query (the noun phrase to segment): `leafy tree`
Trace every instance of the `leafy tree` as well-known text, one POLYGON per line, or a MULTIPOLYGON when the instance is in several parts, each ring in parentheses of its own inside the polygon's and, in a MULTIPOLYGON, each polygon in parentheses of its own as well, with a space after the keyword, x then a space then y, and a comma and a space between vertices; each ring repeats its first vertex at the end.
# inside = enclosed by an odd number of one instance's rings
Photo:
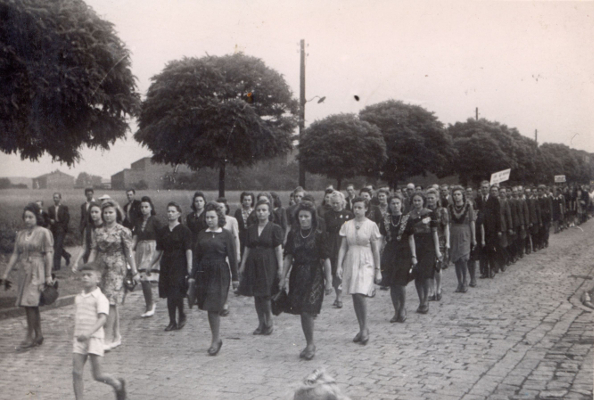
POLYGON ((548 182, 553 182, 553 175, 566 175, 567 182, 588 182, 592 176, 592 167, 590 163, 590 159, 588 153, 572 149, 565 145, 553 143, 545 143, 539 147, 541 151, 548 160, 543 160, 539 168, 547 168, 549 172, 546 177, 548 182))
POLYGON ((83 188, 91 187, 95 188, 102 187, 102 180, 101 176, 92 175, 85 172, 80 172, 75 181, 75 187, 79 188, 83 188))
POLYGON ((394 186, 401 180, 417 175, 425 176, 428 171, 434 173, 439 177, 446 176, 451 170, 451 162, 455 154, 450 137, 446 134, 442 124, 433 113, 419 106, 407 104, 394 100, 390 100, 369 106, 360 111, 360 119, 375 125, 379 128, 384 137, 388 158, 382 169, 383 174, 382 178, 394 186))
POLYGON ((99 18, 94 11, 81 0, 10 0, 0 2, 0 72, 3 81, 0 87, 0 151, 7 153, 20 153, 22 159, 36 160, 46 152, 55 160, 71 165, 80 159, 79 149, 84 146, 107 149, 116 139, 124 137, 128 127, 126 116, 135 114, 140 101, 134 78, 131 72, 129 52, 116 35, 112 24, 99 18))
POLYGON ((361 175, 376 176, 386 159, 386 146, 382 134, 377 126, 361 120, 354 114, 336 114, 312 123, 305 131, 300 141, 298 158, 308 172, 325 175, 337 181, 337 189, 340 190, 343 179, 361 175))
POLYGON ((291 150, 292 132, 295 127, 298 104, 292 97, 292 93, 281 74, 267 67, 261 59, 240 54, 218 57, 186 58, 168 63, 161 73, 153 77, 146 99, 142 105, 139 121, 139 129, 135 134, 135 139, 153 151, 153 161, 174 164, 185 164, 194 169, 207 167, 219 169, 219 194, 223 197, 225 188, 225 169, 227 164, 242 167, 252 166, 257 160, 270 159, 291 150))
POLYGON ((0 178, 0 189, 8 189, 12 187, 12 184, 9 178, 0 178))

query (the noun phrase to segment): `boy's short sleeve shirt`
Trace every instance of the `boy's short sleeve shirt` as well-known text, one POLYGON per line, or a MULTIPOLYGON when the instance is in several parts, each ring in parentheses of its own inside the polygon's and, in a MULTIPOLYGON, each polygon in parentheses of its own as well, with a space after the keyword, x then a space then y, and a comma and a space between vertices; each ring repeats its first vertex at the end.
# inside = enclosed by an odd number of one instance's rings
MULTIPOLYGON (((75 337, 89 331, 93 325, 98 321, 99 314, 109 315, 109 301, 99 288, 96 288, 95 290, 87 294, 83 292, 75 297, 75 328, 74 335, 75 337)), ((104 337, 104 329, 100 328, 90 336, 93 337, 103 339, 104 337)))

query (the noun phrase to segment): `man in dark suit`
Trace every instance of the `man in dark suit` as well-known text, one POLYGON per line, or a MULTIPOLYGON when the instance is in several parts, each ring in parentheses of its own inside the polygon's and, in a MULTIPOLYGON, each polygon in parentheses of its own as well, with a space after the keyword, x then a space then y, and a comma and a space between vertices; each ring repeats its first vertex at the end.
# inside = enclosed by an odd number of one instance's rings
POLYGON ((347 195, 345 199, 346 201, 345 209, 352 211, 352 201, 356 196, 356 192, 353 184, 349 184, 346 189, 347 193, 347 195))
POLYGON ((124 218, 123 225, 131 230, 133 229, 138 219, 141 218, 141 213, 140 208, 141 202, 135 199, 135 189, 127 189, 126 194, 128 199, 128 203, 124 207, 124 218))
POLYGON ((53 270, 59 270, 61 266, 61 258, 63 257, 66 259, 67 267, 70 263, 71 255, 64 250, 63 246, 65 237, 68 230, 68 226, 70 218, 68 207, 61 204, 61 194, 57 192, 53 194, 54 205, 48 208, 48 212, 50 220, 50 229, 54 238, 54 261, 53 270))
MULTIPOLYGON (((477 243, 481 243, 485 241, 486 238, 482 235, 483 231, 481 228, 484 224, 484 217, 485 209, 489 196, 490 181, 482 181, 480 187, 479 192, 476 197, 475 200, 477 214, 476 229, 477 243)), ((479 245, 478 250, 479 265, 481 274, 480 278, 488 278, 489 274, 487 249, 479 245)))
POLYGON ((86 202, 81 205, 81 217, 80 219, 79 230, 82 235, 87 225, 89 220, 89 216, 88 212, 90 204, 95 201, 94 197, 94 190, 91 188, 86 188, 85 191, 86 202))
POLYGON ((365 187, 360 190, 359 195, 369 202, 368 205, 368 211, 367 209, 366 217, 374 222, 379 226, 379 225, 383 218, 380 210, 378 206, 371 204, 372 195, 372 191, 369 187, 365 187))

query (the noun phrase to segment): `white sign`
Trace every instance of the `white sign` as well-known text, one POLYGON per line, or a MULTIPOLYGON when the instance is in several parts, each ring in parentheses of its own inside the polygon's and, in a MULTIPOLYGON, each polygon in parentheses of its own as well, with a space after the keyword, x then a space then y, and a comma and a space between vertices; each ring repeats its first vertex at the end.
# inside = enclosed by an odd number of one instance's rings
POLYGON ((554 182, 557 183, 561 183, 566 182, 566 176, 564 175, 555 175, 554 178, 554 182))
POLYGON ((507 169, 492 174, 491 177, 490 183, 491 185, 509 180, 511 169, 507 169))

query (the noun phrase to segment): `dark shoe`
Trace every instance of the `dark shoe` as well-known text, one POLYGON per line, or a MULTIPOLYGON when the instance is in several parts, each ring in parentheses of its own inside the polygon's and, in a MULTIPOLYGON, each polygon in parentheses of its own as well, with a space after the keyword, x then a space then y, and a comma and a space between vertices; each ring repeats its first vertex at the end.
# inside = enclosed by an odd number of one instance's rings
POLYGON ((474 279, 472 279, 469 285, 471 287, 476 287, 477 285, 476 280, 474 279))
POLYGON ((172 322, 163 330, 166 331, 172 331, 177 329, 177 325, 176 322, 172 322))
POLYGON ((428 301, 436 301, 436 295, 435 294, 428 297, 428 301))
POLYGON ((262 335, 270 335, 272 334, 274 330, 274 326, 273 325, 269 325, 271 326, 265 327, 262 331, 262 335))
POLYGON ((442 297, 442 294, 440 293, 439 292, 436 296, 436 301, 441 301, 442 297))
POLYGON ((223 343, 222 340, 219 340, 218 345, 215 347, 210 347, 208 350, 208 355, 212 356, 216 356, 220 350, 222 346, 223 343))
POLYGON ((384 290, 385 291, 389 290, 389 287, 385 286, 380 286, 380 290, 384 290))
POLYGON ((36 346, 36 342, 34 340, 30 341, 24 340, 26 341, 21 342, 19 346, 20 349, 24 349, 31 348, 36 346))
POLYGON ((44 337, 42 336, 43 337, 39 337, 35 339, 35 344, 36 346, 40 346, 42 345, 44 341, 44 337))
POLYGON ((394 315, 390 321, 390 323, 394 323, 399 322, 399 316, 395 315, 394 315))
POLYGON ((459 284, 456 289, 455 292, 458 293, 462 292, 462 286, 459 284))
POLYGON ((463 285, 462 289, 462 293, 467 293, 468 291, 468 286, 464 285, 463 285))
POLYGON ((185 325, 187 321, 187 317, 182 317, 184 318, 180 318, 179 323, 177 325, 176 330, 181 330, 185 325))
POLYGON ((307 347, 303 349, 300 354, 299 357, 303 359, 306 353, 307 347))
POLYGON ((343 306, 343 302, 341 301, 336 301, 336 307, 337 309, 341 309, 343 306))
POLYGON ((126 383, 124 379, 122 378, 120 378, 118 379, 121 385, 121 386, 120 390, 116 390, 116 400, 126 400, 127 396, 126 391, 126 383))
POLYGON ((427 314, 429 310, 429 307, 427 306, 419 306, 417 310, 417 313, 423 314, 427 314))
POLYGON ((396 322, 403 323, 406 321, 407 317, 408 316, 404 315, 398 318, 400 319, 396 320, 398 321, 396 322))
POLYGON ((491 279, 495 277, 495 271, 490 271, 489 275, 489 279, 490 277, 491 279))
POLYGON ((479 277, 479 279, 484 279, 488 278, 487 274, 481 274, 479 277))
POLYGON ((218 314, 222 317, 225 317, 229 315, 230 314, 229 309, 224 309, 218 314))
POLYGON ((69 266, 70 264, 71 259, 71 255, 70 254, 66 254, 65 256, 66 262, 66 266, 69 266))
POLYGON ((263 329, 263 328, 259 326, 260 327, 256 328, 253 332, 253 335, 262 335, 263 329))
POLYGON ((303 359, 308 360, 308 361, 313 359, 315 355, 315 352, 316 348, 314 345, 313 349, 312 349, 308 351, 306 350, 303 356, 303 359))
POLYGON ((360 332, 353 338, 353 342, 357 343, 361 341, 361 332, 360 332))

